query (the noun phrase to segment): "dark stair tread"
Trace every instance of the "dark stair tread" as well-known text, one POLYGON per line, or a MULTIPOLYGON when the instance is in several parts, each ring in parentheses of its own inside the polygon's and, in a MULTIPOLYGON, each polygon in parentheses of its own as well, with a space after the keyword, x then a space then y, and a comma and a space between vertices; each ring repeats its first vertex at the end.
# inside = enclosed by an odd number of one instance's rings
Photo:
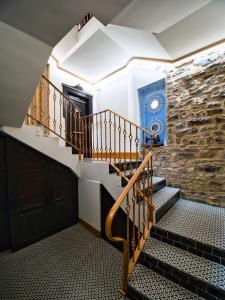
POLYGON ((173 299, 173 300, 202 299, 204 299, 194 294, 188 290, 156 273, 140 264, 137 264, 134 271, 131 276, 129 283, 129 287, 136 291, 140 294, 146 298, 138 297, 134 298, 130 295, 131 299, 143 299, 160 300, 164 300, 173 299))
POLYGON ((206 259, 181 249, 158 240, 153 238, 149 237, 145 244, 143 251, 143 254, 154 258, 163 263, 172 267, 197 279, 198 280, 225 292, 225 266, 219 264, 206 259))

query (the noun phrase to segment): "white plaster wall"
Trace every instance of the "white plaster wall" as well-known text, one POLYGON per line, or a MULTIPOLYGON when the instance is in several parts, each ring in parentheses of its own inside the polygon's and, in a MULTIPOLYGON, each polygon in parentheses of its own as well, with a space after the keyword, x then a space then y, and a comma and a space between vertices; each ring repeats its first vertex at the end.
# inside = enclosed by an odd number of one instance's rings
POLYGON ((79 199, 79 218, 86 222, 87 223, 100 232, 101 230, 101 206, 100 199, 101 201, 100 192, 100 183, 96 181, 83 179, 79 179, 78 183, 79 199))
POLYGON ((96 89, 94 95, 95 108, 95 112, 99 112, 109 108, 110 109, 118 113, 132 121, 140 125, 139 111, 138 92, 137 90, 142 87, 165 77, 166 72, 169 66, 165 64, 160 64, 144 62, 134 64, 127 68, 127 70, 122 72, 116 76, 103 82, 98 85, 96 85, 96 89))

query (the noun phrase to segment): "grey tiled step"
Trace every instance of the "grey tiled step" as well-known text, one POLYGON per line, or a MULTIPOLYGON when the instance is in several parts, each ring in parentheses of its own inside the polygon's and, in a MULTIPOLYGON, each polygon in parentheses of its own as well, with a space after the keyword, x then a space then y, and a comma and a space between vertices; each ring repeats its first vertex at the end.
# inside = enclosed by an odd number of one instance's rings
POLYGON ((176 246, 180 248, 206 258, 221 264, 225 265, 225 240, 224 236, 225 220, 225 208, 217 207, 196 202, 180 199, 156 225, 151 231, 151 235, 155 238, 176 246))
POLYGON ((153 238, 149 238, 146 242, 139 261, 174 281, 186 287, 196 293, 208 299, 225 299, 225 266, 216 263, 183 250, 153 238))
POLYGON ((157 192, 153 194, 153 198, 152 199, 155 206, 156 212, 156 222, 158 222, 167 212, 177 201, 180 197, 180 190, 176 188, 168 187, 164 187, 157 192))
POLYGON ((131 276, 129 283, 128 294, 130 299, 135 300, 139 299, 144 300, 148 299, 151 300, 191 300, 204 299, 194 294, 188 290, 169 280, 149 269, 143 266, 144 265, 137 264, 134 271, 131 276))

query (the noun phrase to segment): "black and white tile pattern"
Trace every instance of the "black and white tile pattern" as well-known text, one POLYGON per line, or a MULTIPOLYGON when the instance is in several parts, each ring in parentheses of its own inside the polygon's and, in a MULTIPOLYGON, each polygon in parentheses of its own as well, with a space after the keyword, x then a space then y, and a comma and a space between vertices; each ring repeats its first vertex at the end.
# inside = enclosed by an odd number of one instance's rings
POLYGON ((160 275, 145 267, 139 264, 138 263, 131 277, 129 282, 130 290, 130 299, 141 299, 146 300, 144 299, 155 300, 192 300, 203 299, 182 287, 174 283, 160 275))
POLYGON ((76 225, 19 251, 14 253, 8 252, 0 253, 0 299, 27 299, 31 300, 42 299, 77 299, 81 300, 110 299, 125 299, 117 292, 121 285, 121 277, 122 257, 121 253, 105 241, 94 236, 80 225, 76 225))
MULTIPOLYGON (((196 288, 200 288, 203 292, 207 292, 207 290, 212 289, 218 290, 219 293, 225 297, 225 266, 216 263, 195 255, 173 246, 153 238, 149 238, 145 243, 144 250, 142 256, 146 263, 152 264, 162 272, 164 271, 173 275, 180 274, 179 278, 185 278, 185 280, 196 288), (196 284, 196 279, 200 283, 196 284)), ((216 290, 216 293, 212 292, 212 294, 218 295, 216 290)))
POLYGON ((205 244, 210 245, 219 249, 225 250, 225 208, 216 207, 182 199, 177 202, 163 218, 157 223, 157 227, 177 234, 191 239, 196 240, 205 244))

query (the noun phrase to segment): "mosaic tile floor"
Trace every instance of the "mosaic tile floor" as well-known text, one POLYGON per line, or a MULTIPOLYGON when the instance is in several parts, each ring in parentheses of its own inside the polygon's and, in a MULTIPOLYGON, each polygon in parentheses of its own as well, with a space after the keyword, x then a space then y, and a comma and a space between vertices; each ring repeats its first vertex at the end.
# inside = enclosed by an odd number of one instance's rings
POLYGON ((225 208, 216 207, 182 199, 177 201, 177 202, 157 224, 156 226, 163 229, 191 239, 193 239, 212 246, 225 250, 225 208))
POLYGON ((146 296, 150 300, 191 300, 204 299, 200 297, 185 289, 177 284, 174 283, 165 278, 149 269, 139 264, 138 264, 135 269, 131 277, 129 285, 133 287, 133 288, 146 296))
POLYGON ((124 299, 118 292, 121 282, 121 276, 122 256, 116 249, 103 240, 99 239, 94 236, 80 225, 76 225, 59 233, 14 253, 8 252, 0 253, 0 299, 27 299, 31 300, 42 299, 77 299, 81 300, 110 299, 124 299))
POLYGON ((179 192, 179 189, 170 187, 165 187, 163 188, 157 192, 158 193, 153 194, 153 202, 155 206, 156 210, 157 210, 162 207, 162 206, 168 202, 168 200, 172 198, 175 194, 179 192))
POLYGON ((205 282, 221 289, 225 291, 225 266, 216 263, 188 252, 184 251, 183 250, 153 238, 149 238, 145 244, 144 249, 144 253, 146 253, 161 261, 170 265, 205 282))

